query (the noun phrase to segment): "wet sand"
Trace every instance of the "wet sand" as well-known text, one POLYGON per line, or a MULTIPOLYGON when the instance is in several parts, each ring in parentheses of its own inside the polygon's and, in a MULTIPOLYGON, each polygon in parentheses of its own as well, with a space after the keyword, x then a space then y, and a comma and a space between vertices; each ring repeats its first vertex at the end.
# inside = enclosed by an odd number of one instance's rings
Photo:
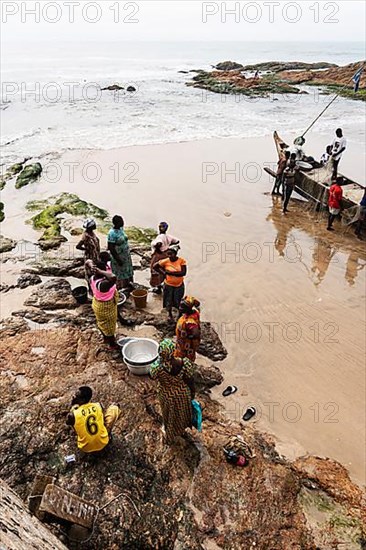
MULTIPOLYGON (((275 435, 279 451, 290 458, 307 453, 334 458, 344 464, 357 482, 365 483, 365 290, 366 258, 365 243, 358 241, 336 222, 334 233, 326 232, 326 219, 308 210, 306 203, 293 202, 286 217, 282 217, 280 200, 267 195, 274 182, 260 167, 277 163, 273 140, 269 139, 221 140, 126 148, 107 151, 68 151, 58 159, 58 179, 51 183, 52 169, 36 184, 18 192, 7 186, 3 194, 7 217, 2 230, 7 237, 36 240, 40 235, 24 224, 24 205, 29 200, 45 198, 62 191, 72 192, 112 213, 122 213, 128 225, 155 227, 161 219, 170 222, 170 232, 182 240, 181 255, 188 260, 187 292, 201 299, 203 318, 214 322, 230 354, 221 367, 225 375, 224 386, 212 392, 226 408, 228 416, 239 420, 248 405, 258 408, 257 426, 275 435), (239 386, 238 394, 225 399, 220 396, 227 383, 239 386), (85 182, 86 167, 90 180, 98 169, 90 163, 98 163, 99 181, 85 182), (69 169, 72 162, 79 163, 71 180, 69 169)), ((339 169, 359 181, 366 181, 363 147, 351 143, 339 169)), ((327 144, 326 140, 310 136, 306 152, 320 156, 327 144)), ((289 143, 294 136, 283 136, 289 143)))

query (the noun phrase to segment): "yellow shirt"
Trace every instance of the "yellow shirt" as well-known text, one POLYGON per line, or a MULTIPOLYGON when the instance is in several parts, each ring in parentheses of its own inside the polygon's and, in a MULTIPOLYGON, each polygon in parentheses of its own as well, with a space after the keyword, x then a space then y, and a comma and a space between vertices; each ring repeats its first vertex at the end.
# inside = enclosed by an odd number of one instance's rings
POLYGON ((102 450, 109 442, 109 436, 106 428, 104 424, 104 418, 102 408, 99 403, 87 403, 87 404, 73 407, 71 411, 73 412, 75 419, 74 428, 77 434, 77 442, 78 448, 84 452, 93 452, 102 450))

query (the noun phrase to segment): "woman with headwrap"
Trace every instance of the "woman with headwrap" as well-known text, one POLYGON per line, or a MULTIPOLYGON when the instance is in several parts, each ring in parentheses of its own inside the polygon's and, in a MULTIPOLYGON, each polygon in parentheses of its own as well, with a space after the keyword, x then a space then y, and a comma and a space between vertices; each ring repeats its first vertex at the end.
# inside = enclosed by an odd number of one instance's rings
POLYGON ((151 264, 150 265, 151 273, 150 284, 153 288, 153 292, 160 294, 162 291, 162 287, 164 280, 164 276, 161 272, 154 269, 154 265, 161 260, 168 258, 167 251, 170 245, 175 244, 179 244, 179 242, 176 238, 172 236, 167 234, 168 226, 167 222, 161 222, 159 225, 159 235, 153 240, 151 244, 152 252, 151 264))
POLYGON ((173 307, 179 310, 180 303, 185 293, 184 278, 187 273, 187 266, 186 261, 182 258, 178 257, 178 252, 180 248, 178 244, 172 245, 167 249, 168 258, 161 260, 154 264, 153 269, 161 272, 165 280, 163 298, 163 307, 168 310, 169 318, 173 320, 172 309, 173 307))
POLYGON ((118 288, 133 288, 133 268, 130 250, 128 242, 128 238, 124 230, 124 219, 120 216, 117 215, 112 218, 113 228, 109 231, 108 238, 108 249, 112 255, 111 265, 113 273, 116 275, 118 288))
POLYGON ((185 357, 194 362, 196 358, 196 353, 199 347, 201 335, 200 324, 200 313, 199 309, 200 303, 197 299, 191 296, 185 296, 181 302, 179 309, 180 315, 176 328, 176 334, 177 342, 175 356, 183 358, 185 357))
POLYGON ((96 223, 94 219, 89 218, 83 223, 84 232, 79 243, 76 245, 76 249, 84 251, 84 255, 85 261, 90 260, 95 264, 99 260, 100 248, 100 243, 99 239, 95 233, 96 227, 96 223))
POLYGON ((161 408, 167 443, 171 443, 175 437, 183 435, 186 428, 192 427, 192 406, 191 402, 195 393, 193 380, 194 366, 187 358, 181 358, 175 357, 175 351, 176 347, 173 341, 169 339, 165 339, 160 343, 159 350, 159 359, 151 366, 150 375, 152 379, 157 381, 158 385, 158 396, 161 408))

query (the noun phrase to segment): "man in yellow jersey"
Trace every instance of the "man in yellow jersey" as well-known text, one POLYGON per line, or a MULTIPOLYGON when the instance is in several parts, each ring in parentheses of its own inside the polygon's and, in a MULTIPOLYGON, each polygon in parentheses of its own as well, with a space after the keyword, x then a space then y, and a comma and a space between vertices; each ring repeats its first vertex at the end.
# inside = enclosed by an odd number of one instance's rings
POLYGON ((83 386, 78 389, 72 401, 72 407, 66 421, 68 425, 73 426, 77 436, 77 443, 79 450, 88 453, 100 451, 109 443, 109 435, 114 425, 120 414, 120 410, 118 406, 114 404, 109 407, 104 414, 101 404, 97 402, 91 402, 93 393, 91 387, 83 386))

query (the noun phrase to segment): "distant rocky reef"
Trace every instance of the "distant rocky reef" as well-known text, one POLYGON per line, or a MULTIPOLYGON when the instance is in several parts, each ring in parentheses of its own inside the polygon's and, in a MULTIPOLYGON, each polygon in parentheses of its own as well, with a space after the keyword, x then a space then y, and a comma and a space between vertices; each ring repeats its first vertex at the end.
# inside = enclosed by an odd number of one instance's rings
POLYGON ((205 71, 201 69, 194 71, 196 75, 186 85, 216 93, 227 94, 240 94, 252 97, 266 97, 270 94, 304 94, 308 93, 297 86, 303 84, 324 87, 324 93, 338 93, 343 97, 366 101, 366 91, 364 79, 361 78, 359 92, 355 92, 352 77, 362 65, 362 62, 353 63, 343 67, 325 62, 312 63, 296 62, 267 62, 249 65, 244 65, 231 61, 225 61, 214 66, 212 71, 205 71))

